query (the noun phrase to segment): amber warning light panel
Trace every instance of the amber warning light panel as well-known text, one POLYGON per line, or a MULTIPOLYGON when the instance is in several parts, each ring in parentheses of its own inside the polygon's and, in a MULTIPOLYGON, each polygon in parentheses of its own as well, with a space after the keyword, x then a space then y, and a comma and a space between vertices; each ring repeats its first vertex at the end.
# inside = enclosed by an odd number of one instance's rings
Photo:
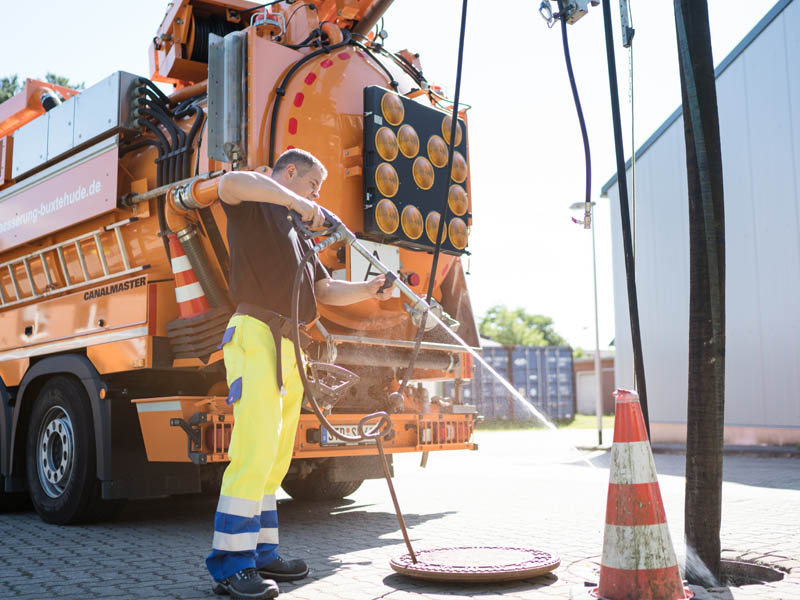
POLYGON ((364 234, 371 239, 419 250, 434 249, 444 198, 449 198, 441 250, 447 254, 460 255, 466 251, 471 216, 468 195, 467 134, 464 122, 459 118, 456 132, 452 171, 447 177, 448 143, 451 133, 451 115, 377 86, 364 88, 364 234))

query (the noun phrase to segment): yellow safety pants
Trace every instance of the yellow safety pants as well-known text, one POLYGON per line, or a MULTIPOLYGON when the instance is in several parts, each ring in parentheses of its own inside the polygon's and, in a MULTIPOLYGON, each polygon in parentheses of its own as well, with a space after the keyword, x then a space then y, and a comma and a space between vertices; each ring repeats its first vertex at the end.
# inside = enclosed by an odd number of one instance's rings
POLYGON ((235 420, 228 452, 230 463, 224 473, 219 501, 215 517, 212 550, 205 562, 213 578, 218 581, 246 568, 261 568, 277 558, 278 526, 275 494, 289 468, 304 390, 296 364, 293 342, 281 337, 282 368, 284 396, 276 376, 276 359, 274 339, 270 327, 253 317, 237 314, 230 319, 223 341, 224 359, 229 390, 228 402, 233 403, 235 420))

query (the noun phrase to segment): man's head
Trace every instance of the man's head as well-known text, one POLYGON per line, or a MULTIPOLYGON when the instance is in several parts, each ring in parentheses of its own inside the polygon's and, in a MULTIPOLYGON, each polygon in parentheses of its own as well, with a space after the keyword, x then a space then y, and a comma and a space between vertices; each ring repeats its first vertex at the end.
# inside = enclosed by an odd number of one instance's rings
POLYGON ((275 162, 271 176, 279 183, 302 197, 314 200, 318 199, 320 187, 327 176, 327 171, 322 163, 314 156, 308 152, 298 149, 290 149, 283 153, 275 162))

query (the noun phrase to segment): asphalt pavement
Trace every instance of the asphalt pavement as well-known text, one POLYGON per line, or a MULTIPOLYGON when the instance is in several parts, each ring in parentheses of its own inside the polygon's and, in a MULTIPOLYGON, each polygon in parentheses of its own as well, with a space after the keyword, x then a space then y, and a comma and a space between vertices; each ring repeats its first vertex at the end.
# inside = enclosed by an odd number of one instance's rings
MULTIPOLYGON (((395 457, 395 486, 415 550, 472 545, 534 548, 560 555, 562 565, 550 574, 534 579, 491 585, 429 583, 406 578, 391 571, 389 560, 406 552, 384 480, 369 481, 345 501, 304 504, 279 495, 282 555, 303 558, 311 565, 311 575, 303 581, 281 585, 281 598, 307 600, 531 599, 577 597, 585 584, 598 581, 609 473, 609 452, 603 449, 581 453, 572 446, 590 446, 597 435, 592 430, 551 432, 537 431, 477 432, 478 452, 432 452, 426 468, 420 468, 418 453, 395 457)), ((215 497, 191 496, 129 503, 112 523, 62 527, 43 524, 31 510, 0 515, 0 598, 163 598, 194 599, 214 597, 204 563, 211 541, 215 497)), ((699 599, 800 600, 800 459, 734 454, 725 456, 722 533, 723 558, 773 566, 786 575, 782 581, 736 587, 722 585, 710 591, 694 588, 699 599)), ((655 458, 671 536, 679 556, 683 555, 684 455, 657 453, 655 458)))

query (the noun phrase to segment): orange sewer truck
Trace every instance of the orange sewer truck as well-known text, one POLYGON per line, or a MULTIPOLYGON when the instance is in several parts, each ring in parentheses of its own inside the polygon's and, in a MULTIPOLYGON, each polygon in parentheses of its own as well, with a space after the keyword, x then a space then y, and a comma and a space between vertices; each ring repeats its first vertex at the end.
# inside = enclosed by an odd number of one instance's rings
MULTIPOLYGON (((417 54, 388 52, 373 28, 390 3, 385 0, 320 0, 314 4, 289 0, 263 7, 239 0, 184 0, 171 3, 149 50, 150 79, 119 71, 82 92, 28 79, 23 90, 0 106, 0 502, 8 508, 27 493, 44 521, 61 524, 102 517, 121 500, 217 490, 233 425, 220 342, 233 307, 227 293, 228 257, 225 217, 216 194, 220 175, 234 169, 266 170, 284 150, 298 146, 318 156, 330 171, 319 202, 336 214, 364 245, 421 297, 427 291, 442 203, 449 201, 433 295, 439 316, 460 323, 459 334, 473 347, 478 342, 460 257, 466 252, 471 213, 466 122, 459 116, 451 172, 447 173, 451 104, 423 76, 417 54), (170 96, 152 82, 173 84, 170 96)), ((320 320, 309 329, 311 359, 343 366, 361 377, 327 412, 336 429, 352 435, 362 416, 382 409, 391 413, 395 434, 384 444, 389 453, 434 450, 473 449, 474 408, 461 402, 459 384, 471 375, 470 356, 437 329, 424 333, 409 387, 394 396, 411 356, 421 316, 398 292, 394 298, 342 307, 319 306, 320 320), (422 382, 456 380, 454 399, 431 396, 422 382)), ((303 411, 298 428, 292 466, 282 486, 294 498, 339 498, 353 492, 364 479, 382 476, 374 443, 342 443, 322 428, 314 413, 303 411)), ((363 280, 375 274, 369 262, 340 242, 320 252, 320 259, 335 279, 363 280)))

